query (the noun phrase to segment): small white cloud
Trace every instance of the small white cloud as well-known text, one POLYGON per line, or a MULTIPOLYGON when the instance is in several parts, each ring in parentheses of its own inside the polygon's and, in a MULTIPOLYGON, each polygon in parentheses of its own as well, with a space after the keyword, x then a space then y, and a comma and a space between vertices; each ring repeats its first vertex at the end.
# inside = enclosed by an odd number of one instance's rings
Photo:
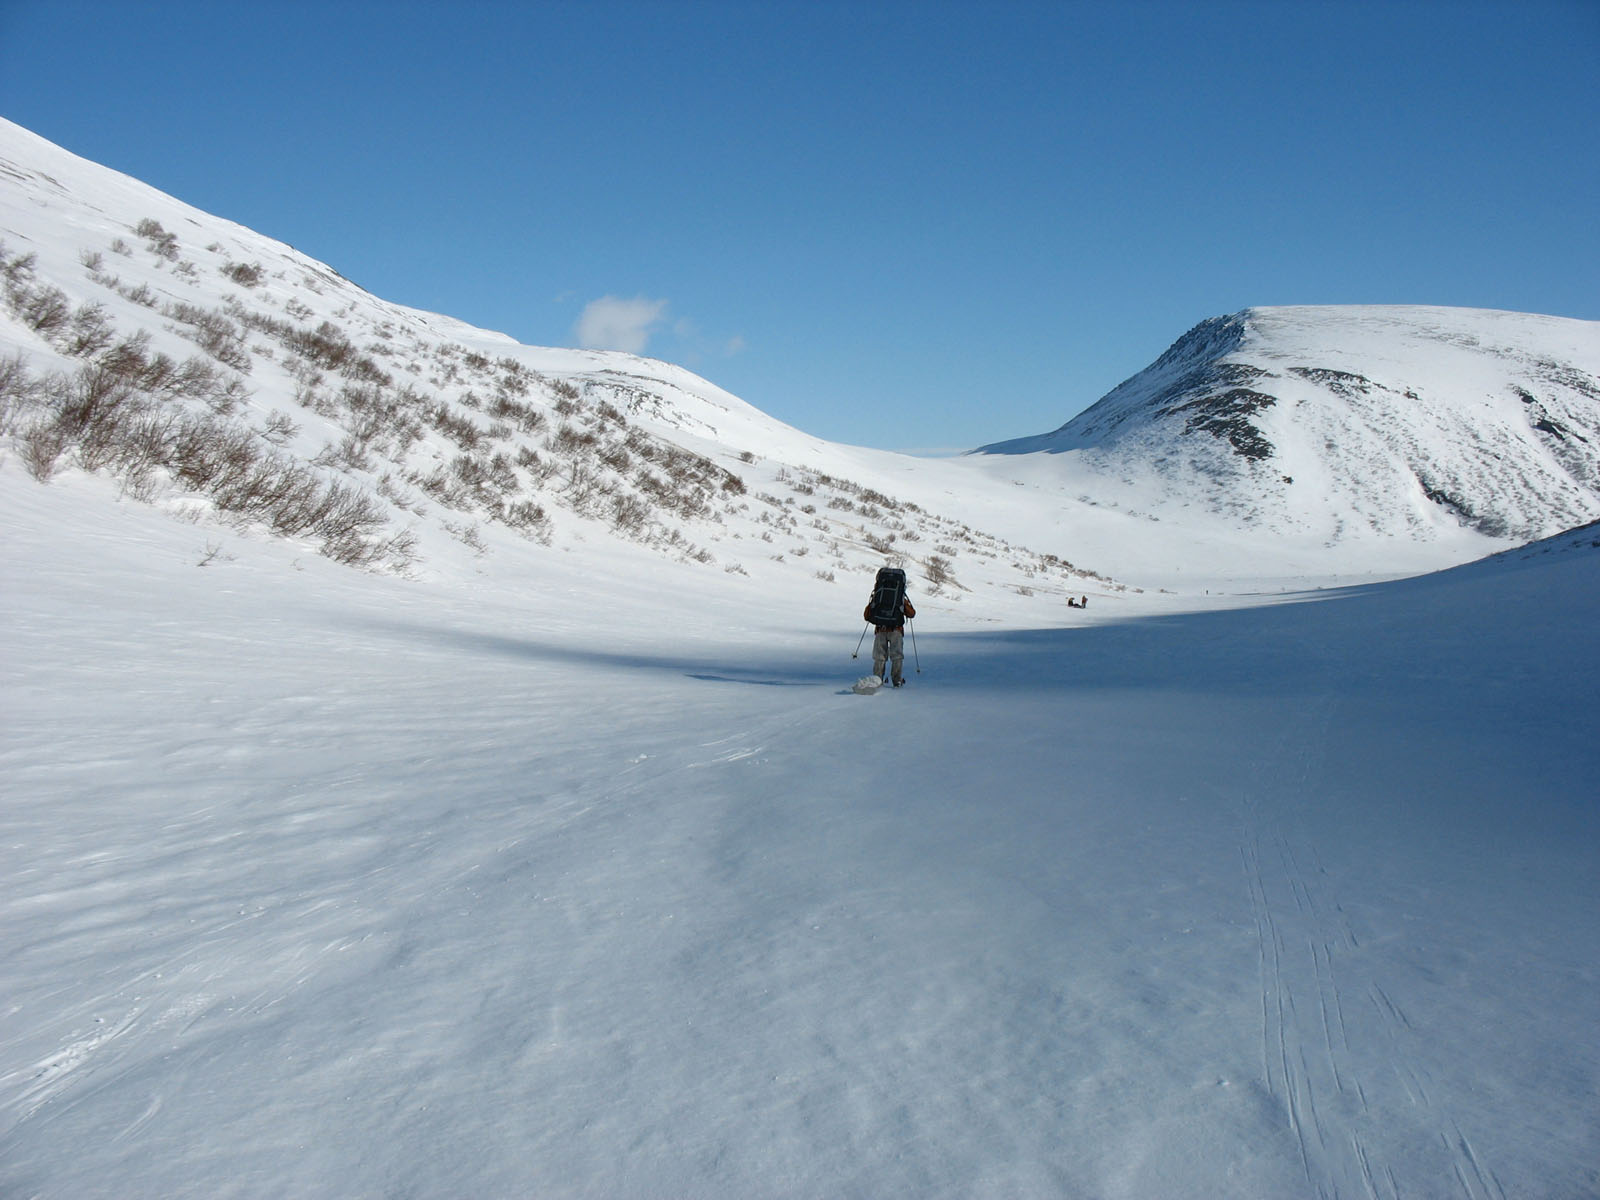
POLYGON ((668 301, 642 298, 625 299, 613 296, 606 296, 586 304, 574 327, 574 338, 581 348, 613 350, 642 354, 655 331, 665 320, 668 301))
POLYGON ((724 349, 725 356, 732 357, 742 352, 746 347, 746 342, 744 338, 736 335, 728 340, 725 344, 724 349))

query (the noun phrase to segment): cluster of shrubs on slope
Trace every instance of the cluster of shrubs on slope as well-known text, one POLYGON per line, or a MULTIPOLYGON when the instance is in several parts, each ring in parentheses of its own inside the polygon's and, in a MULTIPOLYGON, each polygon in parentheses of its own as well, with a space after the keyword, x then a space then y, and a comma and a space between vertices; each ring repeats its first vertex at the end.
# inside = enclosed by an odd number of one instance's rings
POLYGON ((0 245, 0 267, 8 309, 65 355, 84 360, 76 370, 33 375, 20 353, 0 362, 0 431, 13 440, 28 471, 46 481, 69 454, 82 469, 114 473, 132 494, 148 498, 164 480, 207 497, 219 512, 247 522, 258 522, 280 534, 316 538, 322 553, 341 562, 365 566, 402 566, 410 561, 414 539, 407 533, 385 536, 388 512, 380 501, 350 484, 331 479, 273 446, 269 438, 229 417, 242 398, 238 377, 200 358, 179 363, 164 354, 151 352, 148 332, 118 338, 98 305, 84 305, 63 315, 60 289, 38 285, 32 256, 10 256, 0 245))
MULTIPOLYGON (((606 520, 620 533, 706 561, 711 557, 665 519, 714 519, 714 498, 742 494, 744 482, 707 459, 634 427, 617 406, 567 381, 546 379, 510 358, 495 359, 453 344, 413 345, 413 353, 431 360, 427 382, 396 382, 403 370, 423 374, 417 362, 391 371, 379 360, 396 352, 383 343, 363 349, 333 321, 300 324, 231 298, 218 308, 176 301, 158 307, 168 329, 193 342, 205 355, 180 364, 150 350, 147 332, 119 340, 101 304, 72 305, 65 293, 36 279, 33 256, 1 256, 8 308, 62 354, 85 360, 80 372, 33 379, 20 356, 5 365, 4 431, 17 443, 30 470, 45 479, 69 453, 85 469, 117 471, 134 494, 150 497, 164 479, 209 495, 218 509, 284 533, 323 533, 323 550, 342 561, 389 566, 411 559, 414 536, 378 537, 391 507, 420 514, 429 500, 470 517, 496 521, 537 540, 550 540, 551 516, 528 492, 549 491, 562 505, 584 516, 606 520), (343 434, 307 464, 279 448, 300 428, 280 413, 258 432, 227 419, 243 401, 254 354, 284 360, 297 402, 338 426, 343 434), (372 472, 380 499, 329 475, 372 472), (426 439, 427 460, 414 451, 426 439)), ((153 310, 159 304, 148 288, 125 289, 97 253, 81 259, 95 281, 153 310)), ((148 219, 133 230, 157 259, 178 262, 178 239, 148 219)), ((229 263, 222 271, 234 282, 255 289, 265 276, 258 264, 229 263)), ((471 524, 443 519, 440 525, 470 545, 481 545, 471 524)), ((312 310, 291 300, 284 311, 308 319, 312 310)), ((113 253, 132 253, 120 239, 113 253)))
MULTIPOLYGON (((805 468, 777 473, 791 494, 748 497, 743 479, 706 458, 630 422, 631 413, 661 414, 661 397, 605 370, 576 380, 545 377, 509 357, 496 358, 386 320, 365 322, 365 344, 294 297, 275 304, 260 263, 240 263, 212 245, 219 272, 254 296, 231 296, 210 308, 178 300, 163 304, 147 286, 125 287, 96 252, 81 256, 92 280, 164 318, 167 327, 204 353, 181 364, 151 351, 147 333, 119 339, 101 305, 73 306, 65 294, 34 279, 32 258, 1 258, 9 308, 64 354, 85 361, 79 373, 31 380, 20 358, 6 365, 1 420, 33 472, 45 479, 66 454, 88 469, 116 471, 133 493, 149 497, 167 480, 209 496, 218 510, 286 534, 317 536, 333 558, 365 565, 404 565, 417 551, 413 534, 386 535, 389 518, 399 512, 425 516, 470 547, 483 549, 475 521, 496 522, 543 543, 553 536, 549 504, 609 525, 619 534, 696 562, 716 561, 685 535, 685 526, 753 510, 759 538, 778 562, 820 550, 829 557, 814 573, 827 581, 871 556, 919 566, 932 589, 962 591, 953 563, 958 554, 1011 561, 1026 577, 1083 574, 1053 556, 1032 554, 846 479, 805 468), (230 419, 247 398, 244 379, 257 359, 280 365, 297 404, 336 428, 336 438, 308 461, 284 450, 302 428, 281 412, 256 431, 230 419), (364 475, 377 497, 350 482, 364 475)), ((199 275, 172 235, 152 220, 134 228, 149 253, 184 281, 199 275)), ((327 281, 303 275, 296 284, 320 296, 327 281)), ((342 319, 359 311, 353 305, 332 314, 342 319)), ((120 238, 111 253, 133 254, 120 238)))
MULTIPOLYGON (((799 519, 808 518, 812 529, 820 532, 832 557, 831 567, 850 568, 849 552, 866 553, 903 567, 916 566, 934 593, 969 591, 956 577, 954 560, 959 556, 1005 562, 1026 579, 1063 584, 1073 578, 1089 577, 1111 582, 1052 554, 1039 554, 928 511, 915 504, 814 468, 800 467, 795 470, 781 469, 776 478, 790 493, 787 497, 761 496, 775 511, 762 514, 760 520, 789 535, 801 534, 799 519), (931 553, 923 550, 924 541, 933 541, 931 553)), ((833 569, 817 570, 818 577, 832 579, 833 569)), ((1032 594, 1027 584, 1018 589, 1032 594)))

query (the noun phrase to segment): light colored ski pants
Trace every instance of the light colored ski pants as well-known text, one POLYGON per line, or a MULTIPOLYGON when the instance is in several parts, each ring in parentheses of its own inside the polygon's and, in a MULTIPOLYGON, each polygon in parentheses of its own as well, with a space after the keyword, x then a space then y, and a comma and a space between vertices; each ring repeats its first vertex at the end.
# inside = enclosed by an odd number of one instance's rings
POLYGON ((904 636, 903 629, 875 631, 873 646, 873 664, 874 674, 881 678, 885 677, 884 670, 887 659, 893 671, 892 679, 897 682, 903 679, 903 648, 904 636))

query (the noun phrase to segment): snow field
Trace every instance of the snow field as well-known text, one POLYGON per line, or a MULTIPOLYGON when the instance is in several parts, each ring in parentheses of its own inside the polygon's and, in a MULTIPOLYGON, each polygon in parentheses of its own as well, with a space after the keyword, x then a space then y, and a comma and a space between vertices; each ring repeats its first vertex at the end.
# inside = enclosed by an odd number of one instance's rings
POLYGON ((1593 557, 1570 554, 1285 603, 1101 597, 1067 629, 995 627, 915 596, 922 670, 904 690, 853 696, 855 615, 780 594, 753 606, 743 581, 621 550, 583 560, 553 552, 425 584, 383 579, 114 501, 103 481, 67 476, 43 487, 0 467, 7 550, 0 872, 0 1193, 48 1197, 230 1195, 1582 1196, 1595 1191, 1596 953, 1593 557), (587 605, 597 582, 616 607, 598 616, 587 605))

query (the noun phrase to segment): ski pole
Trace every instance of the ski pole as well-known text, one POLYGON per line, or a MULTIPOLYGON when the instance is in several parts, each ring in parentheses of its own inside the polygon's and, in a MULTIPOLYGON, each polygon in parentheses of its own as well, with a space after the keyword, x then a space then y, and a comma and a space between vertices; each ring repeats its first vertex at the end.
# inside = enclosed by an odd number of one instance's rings
POLYGON ((908 621, 907 624, 911 637, 915 667, 918 674, 921 674, 920 662, 920 658, 917 651, 914 629, 914 621, 908 621))
POLYGON ((868 627, 864 627, 860 640, 858 638, 858 644, 855 650, 852 654, 853 659, 859 657, 859 651, 864 639, 868 627))

